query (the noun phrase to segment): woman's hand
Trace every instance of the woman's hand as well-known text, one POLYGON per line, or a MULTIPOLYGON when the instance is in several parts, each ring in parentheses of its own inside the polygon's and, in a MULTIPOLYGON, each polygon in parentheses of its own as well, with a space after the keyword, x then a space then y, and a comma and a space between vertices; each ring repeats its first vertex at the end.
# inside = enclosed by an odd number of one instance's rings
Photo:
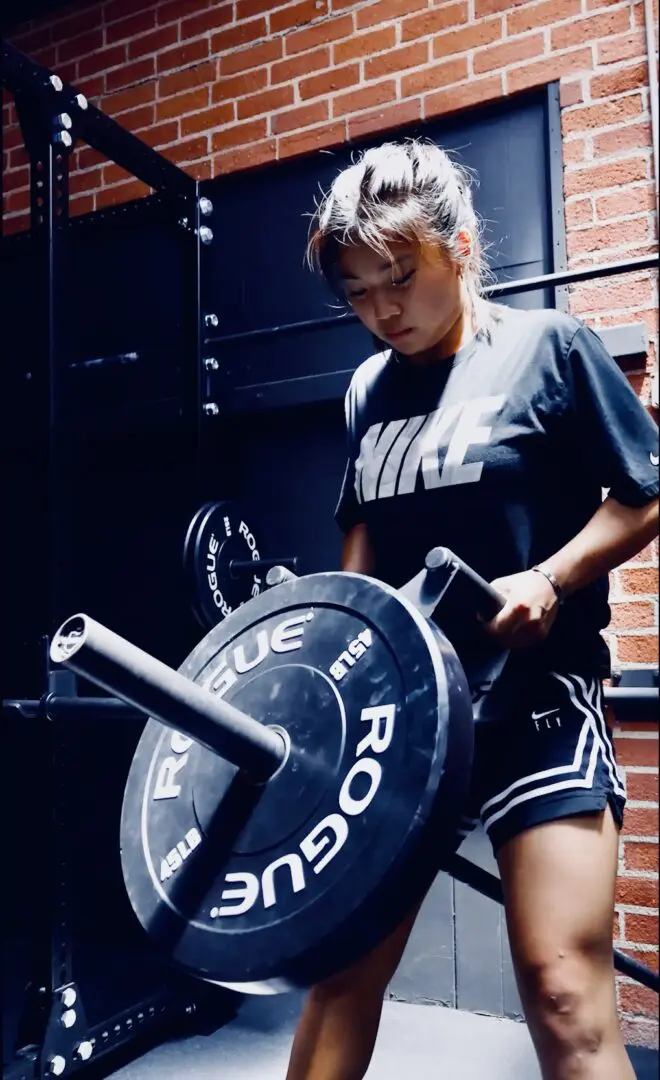
POLYGON ((550 583, 542 574, 532 570, 493 580, 490 585, 506 598, 506 604, 494 619, 485 625, 486 630, 498 638, 507 648, 515 649, 528 647, 541 642, 547 637, 557 616, 559 605, 557 597, 550 583))

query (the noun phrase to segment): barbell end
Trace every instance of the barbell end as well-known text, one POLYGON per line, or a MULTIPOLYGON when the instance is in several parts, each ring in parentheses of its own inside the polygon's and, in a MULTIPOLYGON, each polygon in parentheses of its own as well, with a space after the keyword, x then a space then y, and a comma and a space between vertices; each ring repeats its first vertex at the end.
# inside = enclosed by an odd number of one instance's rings
POLYGON ((298 575, 292 571, 283 566, 271 567, 266 576, 266 583, 269 588, 277 586, 289 581, 297 579, 298 575))

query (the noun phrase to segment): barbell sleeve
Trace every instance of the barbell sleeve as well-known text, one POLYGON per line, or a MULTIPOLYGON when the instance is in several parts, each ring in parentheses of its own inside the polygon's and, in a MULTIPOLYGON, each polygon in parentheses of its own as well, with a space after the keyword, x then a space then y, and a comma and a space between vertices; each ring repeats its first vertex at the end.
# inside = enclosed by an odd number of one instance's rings
POLYGON ((295 572, 297 568, 297 557, 285 557, 283 558, 266 558, 254 560, 246 560, 232 559, 229 563, 229 570, 230 576, 234 579, 239 579, 254 572, 259 572, 267 571, 274 567, 281 566, 295 572))
POLYGON ((268 778, 278 769, 286 755, 286 744, 279 734, 187 678, 85 614, 78 614, 65 621, 53 637, 50 653, 53 662, 63 664, 147 715, 182 733, 260 781, 268 778))

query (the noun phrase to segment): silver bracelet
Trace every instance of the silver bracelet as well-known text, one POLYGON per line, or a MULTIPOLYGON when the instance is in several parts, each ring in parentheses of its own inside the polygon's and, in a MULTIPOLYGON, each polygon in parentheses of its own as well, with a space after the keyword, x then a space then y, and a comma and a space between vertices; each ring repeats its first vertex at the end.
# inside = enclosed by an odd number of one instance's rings
POLYGON ((535 565, 530 569, 543 575, 550 584, 554 591, 559 605, 563 604, 563 595, 562 590, 554 575, 551 571, 540 565, 535 565))

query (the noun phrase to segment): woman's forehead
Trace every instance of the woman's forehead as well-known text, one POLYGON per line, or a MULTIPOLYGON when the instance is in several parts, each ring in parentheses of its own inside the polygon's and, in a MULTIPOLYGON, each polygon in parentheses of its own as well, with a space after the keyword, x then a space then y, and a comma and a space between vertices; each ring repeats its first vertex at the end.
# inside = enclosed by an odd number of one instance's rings
POLYGON ((413 258, 418 252, 417 246, 408 241, 392 241, 387 244, 387 251, 378 251, 366 245, 354 245, 343 247, 339 255, 338 262, 341 277, 354 277, 366 274, 375 274, 391 272, 392 267, 399 264, 405 260, 413 258))

